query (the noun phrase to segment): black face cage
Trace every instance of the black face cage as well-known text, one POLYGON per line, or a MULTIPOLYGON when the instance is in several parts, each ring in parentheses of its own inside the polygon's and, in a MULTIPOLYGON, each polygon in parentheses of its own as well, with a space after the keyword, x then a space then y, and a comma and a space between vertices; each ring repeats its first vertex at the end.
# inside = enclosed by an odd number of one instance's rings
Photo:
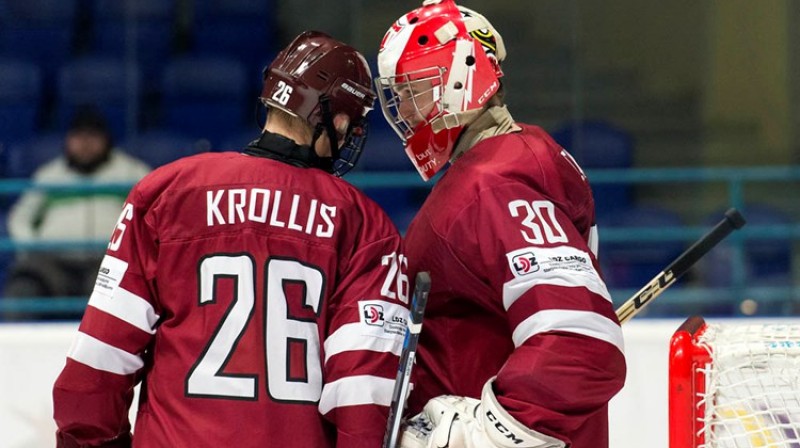
POLYGON ((332 173, 334 176, 341 177, 354 168, 362 153, 368 134, 368 124, 365 118, 359 123, 351 123, 348 129, 342 146, 333 155, 333 162, 332 173))
POLYGON ((337 177, 341 177, 355 167, 365 144, 368 131, 366 116, 355 122, 351 122, 345 134, 342 146, 338 146, 338 136, 333 123, 333 114, 331 110, 330 97, 324 94, 319 97, 322 120, 317 125, 311 145, 313 149, 315 143, 322 133, 326 133, 329 139, 331 150, 331 158, 319 158, 319 167, 327 171, 337 177))

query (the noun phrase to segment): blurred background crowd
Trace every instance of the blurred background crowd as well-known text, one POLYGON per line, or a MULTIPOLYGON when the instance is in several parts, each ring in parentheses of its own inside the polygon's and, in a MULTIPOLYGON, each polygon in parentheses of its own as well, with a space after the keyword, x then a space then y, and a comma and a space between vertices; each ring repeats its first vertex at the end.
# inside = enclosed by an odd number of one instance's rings
MULTIPOLYGON (((750 223, 707 257, 645 315, 653 317, 682 315, 791 315, 797 311, 797 240, 800 236, 800 165, 800 3, 789 0, 666 0, 654 3, 631 0, 462 0, 463 4, 486 15, 504 37, 508 53, 504 66, 508 104, 516 119, 545 127, 585 168, 595 191, 601 243, 600 260, 613 297, 620 305, 735 205, 750 223)), ((300 31, 317 28, 352 44, 366 55, 373 67, 379 42, 390 24, 420 1, 318 0, 0 0, 0 292, 0 313, 5 320, 77 319, 91 290, 94 273, 129 186, 148 171, 183 156, 208 151, 238 150, 260 132, 258 104, 262 68, 300 31)), ((378 109, 370 115, 371 131, 362 161, 349 179, 381 204, 402 231, 431 186, 420 181, 378 109)))

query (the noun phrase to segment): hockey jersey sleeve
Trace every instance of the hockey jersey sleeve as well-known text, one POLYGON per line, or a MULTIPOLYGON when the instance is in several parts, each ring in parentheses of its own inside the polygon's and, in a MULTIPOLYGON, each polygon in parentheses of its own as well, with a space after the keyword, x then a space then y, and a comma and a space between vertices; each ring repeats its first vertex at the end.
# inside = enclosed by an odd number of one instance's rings
POLYGON ((66 364, 56 381, 53 389, 54 417, 57 424, 57 447, 87 446, 125 446, 130 444, 130 425, 128 414, 137 377, 144 367, 147 350, 154 336, 159 314, 152 292, 156 251, 155 237, 146 220, 147 205, 141 201, 139 191, 135 187, 129 195, 112 235, 93 290, 76 336, 67 355, 66 364))
POLYGON ((476 202, 466 209, 454 233, 465 235, 476 235, 479 245, 451 245, 471 271, 480 273, 502 297, 501 312, 505 313, 515 349, 496 376, 495 391, 501 405, 518 421, 535 430, 575 444, 569 437, 577 431, 588 434, 585 426, 597 424, 596 415, 605 411, 608 402, 623 386, 625 374, 622 333, 608 292, 599 272, 597 261, 583 234, 574 225, 564 206, 532 188, 527 188, 514 181, 482 191, 476 202), (475 253, 463 252, 475 248, 475 253))
POLYGON ((319 405, 319 412, 337 427, 337 447, 373 447, 381 445, 384 433, 408 315, 409 285, 406 277, 407 261, 402 253, 400 236, 383 214, 377 213, 378 238, 367 237, 357 244, 347 264, 340 273, 337 287, 331 302, 335 308, 328 322, 328 332, 324 341, 324 365, 325 381, 319 405))

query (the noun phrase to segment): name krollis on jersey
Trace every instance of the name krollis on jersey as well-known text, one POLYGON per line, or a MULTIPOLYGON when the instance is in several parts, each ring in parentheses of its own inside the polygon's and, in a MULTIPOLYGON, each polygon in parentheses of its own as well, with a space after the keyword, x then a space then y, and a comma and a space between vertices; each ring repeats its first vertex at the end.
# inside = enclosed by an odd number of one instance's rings
POLYGON ((285 228, 322 238, 331 238, 335 230, 336 207, 298 194, 293 194, 290 199, 284 195, 282 191, 259 188, 240 189, 228 189, 210 190, 206 192, 206 206, 207 226, 212 226, 251 222, 266 224, 274 227, 285 228))

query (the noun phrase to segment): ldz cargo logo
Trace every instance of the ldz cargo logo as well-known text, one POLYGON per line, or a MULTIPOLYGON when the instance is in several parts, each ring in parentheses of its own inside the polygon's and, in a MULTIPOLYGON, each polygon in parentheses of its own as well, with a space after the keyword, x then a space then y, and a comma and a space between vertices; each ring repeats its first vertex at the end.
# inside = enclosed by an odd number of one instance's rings
POLYGON ((362 311, 365 324, 376 326, 384 326, 384 314, 383 307, 379 305, 373 304, 367 304, 363 306, 362 311))
POLYGON ((533 252, 523 252, 513 257, 511 261, 513 269, 517 275, 524 275, 536 272, 540 269, 540 267, 536 260, 536 257, 533 252))

